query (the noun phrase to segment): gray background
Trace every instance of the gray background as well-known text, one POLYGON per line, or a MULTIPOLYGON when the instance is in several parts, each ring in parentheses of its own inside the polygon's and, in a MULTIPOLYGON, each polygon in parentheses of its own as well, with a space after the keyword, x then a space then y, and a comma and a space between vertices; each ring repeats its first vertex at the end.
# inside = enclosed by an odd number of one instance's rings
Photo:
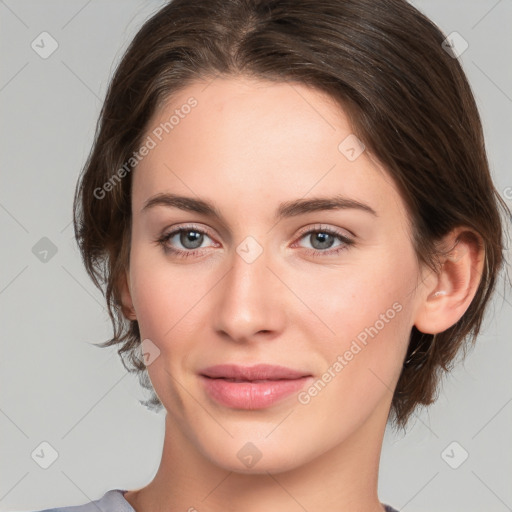
MULTIPOLYGON (((23 511, 83 503, 100 497, 110 488, 134 489, 150 482, 159 464, 163 438, 164 415, 148 411, 136 401, 147 397, 135 377, 125 371, 114 349, 100 349, 91 344, 108 339, 111 328, 101 295, 87 278, 75 245, 71 223, 71 208, 75 182, 92 143, 95 124, 108 81, 120 56, 143 21, 164 3, 153 1, 0 1, 1 68, 0 78, 2 185, 0 195, 0 218, 2 229, 2 257, 0 287, 3 338, 0 365, 0 462, 0 510, 23 511), (48 31, 60 46, 51 56, 44 60, 30 46, 42 31, 48 31), (30 456, 45 440, 58 452, 58 458, 45 470, 30 456), (32 249, 45 236, 58 251, 41 262, 32 249)), ((405 512, 512 511, 512 388, 510 376, 512 300, 502 281, 475 349, 445 382, 436 405, 416 413, 405 436, 387 430, 383 449, 379 490, 381 500, 405 512), (470 455, 462 464, 464 450, 470 455)), ((414 1, 447 34, 457 31, 470 45, 460 58, 470 80, 481 111, 493 175, 498 188, 512 207, 512 176, 510 170, 512 107, 511 37, 512 7, 511 0, 435 1, 414 1)))

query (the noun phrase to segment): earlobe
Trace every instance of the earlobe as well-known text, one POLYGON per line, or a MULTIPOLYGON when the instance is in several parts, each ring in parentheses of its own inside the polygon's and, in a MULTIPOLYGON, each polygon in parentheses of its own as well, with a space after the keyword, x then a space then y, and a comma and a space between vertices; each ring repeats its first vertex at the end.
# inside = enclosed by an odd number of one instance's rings
POLYGON ((129 278, 128 271, 125 271, 120 278, 119 283, 119 288, 121 303, 121 310, 125 317, 129 320, 136 320, 136 315, 135 310, 133 304, 129 282, 129 278))
POLYGON ((457 228, 444 238, 442 246, 447 247, 448 251, 441 254, 440 259, 441 266, 429 289, 425 289, 422 301, 418 308, 414 325, 421 332, 432 334, 443 332, 455 324, 464 314, 470 305, 479 287, 485 258, 485 252, 480 236, 468 228, 457 228))

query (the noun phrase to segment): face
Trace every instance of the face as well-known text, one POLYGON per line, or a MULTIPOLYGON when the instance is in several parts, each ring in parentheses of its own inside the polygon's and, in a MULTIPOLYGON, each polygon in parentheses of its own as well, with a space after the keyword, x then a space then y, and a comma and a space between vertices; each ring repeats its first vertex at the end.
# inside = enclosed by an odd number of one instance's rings
POLYGON ((149 150, 133 172, 132 205, 133 220, 129 271, 123 302, 133 307, 144 343, 149 347, 148 372, 156 392, 167 411, 169 426, 189 449, 225 469, 248 472, 285 471, 384 429, 394 387, 399 376, 418 302, 415 288, 421 277, 411 240, 411 229, 403 201, 389 176, 362 146, 358 145, 344 112, 325 95, 305 86, 218 78, 208 85, 198 82, 183 90, 155 114, 143 139, 149 150), (278 369, 251 373, 246 368, 262 364, 284 367, 295 374, 278 369), (216 365, 237 365, 229 369, 207 370, 216 365), (194 202, 209 202, 212 212, 194 202), (248 456, 262 458, 251 466, 248 456), (320 199, 333 202, 329 209, 320 199))

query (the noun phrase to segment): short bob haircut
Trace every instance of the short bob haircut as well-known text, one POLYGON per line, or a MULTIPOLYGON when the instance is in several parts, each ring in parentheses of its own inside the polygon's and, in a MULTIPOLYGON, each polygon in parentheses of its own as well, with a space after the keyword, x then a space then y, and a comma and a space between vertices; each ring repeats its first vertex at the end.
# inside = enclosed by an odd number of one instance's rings
POLYGON ((153 391, 151 399, 141 403, 158 410, 163 406, 151 386, 141 354, 138 323, 125 317, 120 299, 119 281, 128 267, 131 231, 131 171, 137 164, 132 157, 139 147, 151 116, 173 95, 195 81, 242 77, 278 82, 301 83, 328 94, 347 112, 354 132, 390 175, 404 199, 413 229, 412 241, 418 261, 438 272, 441 252, 440 239, 456 226, 467 226, 480 234, 485 251, 485 262, 478 290, 468 309, 455 325, 436 335, 422 333, 413 326, 407 352, 391 406, 395 426, 404 428, 416 405, 430 405, 437 397, 441 373, 451 369, 459 348, 474 344, 504 261, 502 208, 508 219, 511 212, 493 185, 487 160, 480 117, 470 87, 457 58, 442 45, 446 37, 436 25, 404 0, 200 0, 175 0, 167 4, 145 22, 126 51, 110 83, 96 128, 95 141, 77 184, 74 203, 74 230, 85 266, 95 285, 105 294, 114 336, 99 346, 120 345, 117 351, 127 371, 138 373, 140 384, 153 391))

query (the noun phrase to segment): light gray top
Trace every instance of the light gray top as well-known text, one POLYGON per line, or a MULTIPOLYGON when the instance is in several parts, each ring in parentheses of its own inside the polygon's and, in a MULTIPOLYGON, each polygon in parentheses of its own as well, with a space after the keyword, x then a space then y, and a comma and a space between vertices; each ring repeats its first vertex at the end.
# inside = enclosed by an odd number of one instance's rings
POLYGON ((80 505, 46 509, 37 512, 136 512, 130 504, 125 500, 124 495, 127 490, 119 489, 112 489, 107 492, 100 498, 91 502, 80 505))
MULTIPOLYGON (((124 494, 127 490, 113 489, 105 493, 100 499, 81 505, 47 509, 39 511, 37 512, 136 512, 130 504, 124 499, 124 494)), ((384 504, 387 512, 398 512, 397 510, 388 505, 384 504)))

